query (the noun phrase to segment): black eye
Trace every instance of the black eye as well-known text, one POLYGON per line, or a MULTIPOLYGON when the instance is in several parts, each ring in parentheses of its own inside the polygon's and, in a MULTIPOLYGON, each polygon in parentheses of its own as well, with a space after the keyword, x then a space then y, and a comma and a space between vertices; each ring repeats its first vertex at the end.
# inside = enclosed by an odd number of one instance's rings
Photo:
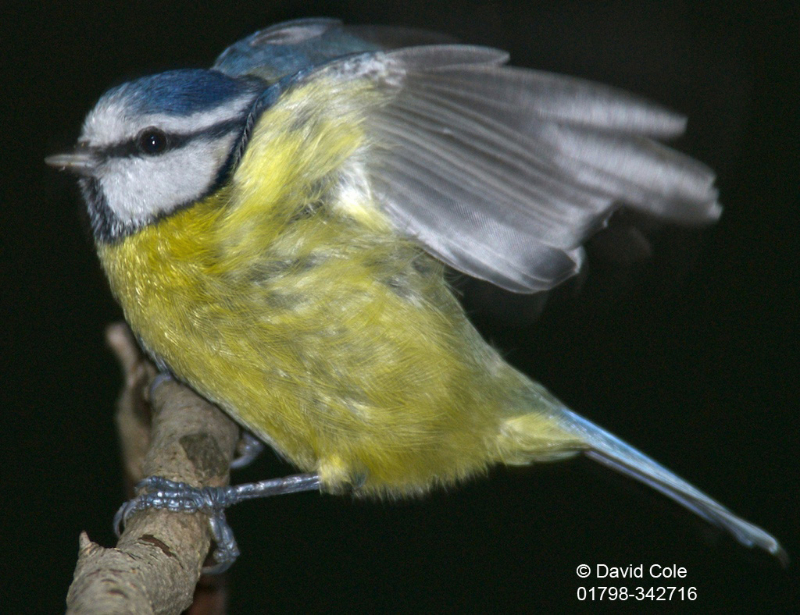
POLYGON ((142 154, 150 156, 157 155, 165 151, 168 146, 168 136, 161 130, 154 127, 150 127, 143 130, 137 137, 137 147, 142 154))

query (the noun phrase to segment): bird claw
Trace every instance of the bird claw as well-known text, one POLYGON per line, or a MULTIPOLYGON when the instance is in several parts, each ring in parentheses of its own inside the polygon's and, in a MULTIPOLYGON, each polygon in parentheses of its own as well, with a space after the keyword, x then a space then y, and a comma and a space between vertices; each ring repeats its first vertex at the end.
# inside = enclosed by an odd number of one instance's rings
POLYGON ((231 489, 224 487, 210 487, 198 488, 185 483, 172 481, 158 476, 151 476, 137 484, 136 489, 141 493, 121 506, 114 518, 115 533, 119 536, 122 528, 134 514, 148 509, 167 510, 173 512, 194 513, 202 511, 208 514, 211 532, 217 547, 213 553, 214 565, 202 568, 204 574, 219 574, 226 570, 234 563, 240 552, 232 531, 226 520, 224 509, 233 503, 231 489))
POLYGON ((265 445, 253 435, 248 432, 243 432, 239 443, 237 449, 238 456, 231 462, 230 467, 233 469, 240 469, 250 464, 263 452, 265 445))
POLYGON ((216 548, 213 553, 212 558, 216 563, 214 565, 203 567, 202 572, 209 575, 220 574, 226 571, 233 564, 240 554, 240 552, 231 527, 227 522, 224 512, 220 511, 212 515, 209 520, 213 537, 216 544, 216 548))
POLYGON ((121 534, 121 529, 132 515, 145 510, 154 509, 188 513, 203 512, 209 515, 210 529, 216 545, 213 558, 218 563, 202 570, 207 574, 217 574, 226 570, 233 563, 240 553, 231 528, 227 523, 224 511, 227 507, 245 500, 320 489, 320 480, 318 474, 298 474, 290 476, 234 486, 197 488, 185 483, 172 481, 156 476, 147 477, 136 486, 139 495, 122 505, 115 515, 114 526, 117 536, 121 534))

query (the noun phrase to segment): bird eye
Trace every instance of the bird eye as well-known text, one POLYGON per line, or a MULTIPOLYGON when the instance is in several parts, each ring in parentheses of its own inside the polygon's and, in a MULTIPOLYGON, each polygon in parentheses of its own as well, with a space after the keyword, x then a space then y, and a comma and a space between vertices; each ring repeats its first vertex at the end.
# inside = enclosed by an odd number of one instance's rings
POLYGON ((154 127, 150 127, 143 130, 137 137, 137 147, 142 154, 150 156, 157 155, 165 151, 168 145, 168 139, 166 134, 160 129, 154 127))

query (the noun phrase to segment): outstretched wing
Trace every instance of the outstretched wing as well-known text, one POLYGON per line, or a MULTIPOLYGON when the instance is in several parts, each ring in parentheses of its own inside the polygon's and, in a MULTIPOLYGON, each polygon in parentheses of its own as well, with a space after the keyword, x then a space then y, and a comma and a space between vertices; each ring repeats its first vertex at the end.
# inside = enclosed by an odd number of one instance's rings
MULTIPOLYGON (((315 46, 303 36, 316 29, 331 40, 299 63, 275 88, 301 87, 319 78, 357 82, 381 93, 363 111, 361 123, 372 145, 366 168, 371 189, 399 232, 415 238, 427 251, 459 271, 516 292, 527 293, 550 289, 579 270, 583 257, 582 243, 602 226, 617 206, 628 206, 674 222, 693 225, 713 222, 720 214, 713 174, 706 166, 652 140, 681 134, 686 126, 684 118, 644 100, 612 88, 569 77, 505 66, 508 56, 502 51, 465 45, 426 45, 386 51, 360 51, 353 35, 331 20, 302 21, 299 35, 288 25, 260 32, 223 53, 216 68, 264 76, 257 65, 260 45, 275 38, 292 39, 292 48, 315 46), (346 39, 347 56, 335 60, 346 39), (256 49, 248 55, 241 51, 243 45, 256 49)), ((268 53, 274 65, 274 48, 268 53)), ((403 45, 403 34, 395 42, 403 45)))
POLYGON ((372 177, 385 207, 399 228, 421 241, 430 252, 456 269, 518 293, 547 290, 578 271, 583 258, 582 243, 605 223, 615 207, 623 204, 679 223, 698 224, 716 220, 720 213, 712 172, 707 167, 650 139, 681 134, 685 119, 647 102, 611 88, 561 76, 503 66, 506 56, 473 47, 421 47, 388 54, 403 65, 404 83, 390 103, 369 118, 379 141, 388 144, 382 171, 372 177))

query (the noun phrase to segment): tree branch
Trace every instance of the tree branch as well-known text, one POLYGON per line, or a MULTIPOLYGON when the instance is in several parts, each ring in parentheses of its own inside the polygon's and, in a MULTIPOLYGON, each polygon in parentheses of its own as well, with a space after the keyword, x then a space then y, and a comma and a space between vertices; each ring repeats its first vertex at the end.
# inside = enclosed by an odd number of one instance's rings
MULTIPOLYGON (((118 403, 117 424, 120 431, 125 468, 130 479, 135 482, 145 476, 156 475, 200 487, 226 485, 229 478, 229 468, 239 436, 239 427, 217 408, 176 381, 165 381, 156 388, 148 408, 147 397, 156 369, 143 358, 127 326, 118 324, 108 328, 107 339, 124 368, 125 384, 118 403), (152 411, 152 427, 149 426, 149 407, 152 411)), ((115 548, 106 549, 90 541, 84 532, 80 538, 79 558, 67 599, 68 613, 180 613, 192 604, 192 599, 211 540, 207 514, 184 514, 155 510, 148 510, 132 516, 115 548)))

